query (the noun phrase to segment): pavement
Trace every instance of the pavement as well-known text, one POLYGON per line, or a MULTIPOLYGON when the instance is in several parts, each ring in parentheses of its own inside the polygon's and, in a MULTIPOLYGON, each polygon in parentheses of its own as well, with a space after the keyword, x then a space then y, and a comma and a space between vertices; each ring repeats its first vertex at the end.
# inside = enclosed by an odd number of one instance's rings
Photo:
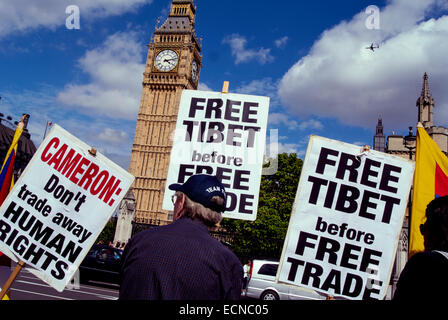
POLYGON ((35 276, 25 269, 23 269, 15 280, 11 287, 11 300, 117 300, 119 293, 119 286, 114 284, 90 281, 90 282, 86 284, 82 283, 78 284, 70 283, 62 293, 58 292, 46 283, 35 276))

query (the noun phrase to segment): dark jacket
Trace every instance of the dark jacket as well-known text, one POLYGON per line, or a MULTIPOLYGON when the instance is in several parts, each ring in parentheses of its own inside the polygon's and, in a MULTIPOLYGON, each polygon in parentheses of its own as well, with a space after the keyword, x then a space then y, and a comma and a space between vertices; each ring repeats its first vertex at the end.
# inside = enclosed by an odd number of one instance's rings
POLYGON ((171 224, 164 226, 143 231, 131 238, 123 253, 122 279, 119 298, 124 299, 175 300, 233 300, 240 299, 243 270, 240 261, 231 251, 209 235, 207 227, 199 221, 195 221, 188 218, 182 218, 171 224))
POLYGON ((438 252, 432 251, 426 251, 414 254, 409 260, 401 273, 393 299, 396 300, 435 300, 446 299, 448 296, 448 259, 438 252))

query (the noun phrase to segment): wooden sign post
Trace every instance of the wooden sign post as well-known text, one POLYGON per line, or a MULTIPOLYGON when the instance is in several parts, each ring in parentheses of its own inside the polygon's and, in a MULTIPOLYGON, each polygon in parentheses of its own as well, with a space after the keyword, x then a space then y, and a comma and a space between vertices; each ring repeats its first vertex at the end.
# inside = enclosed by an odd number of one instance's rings
POLYGON ((229 85, 229 81, 225 81, 223 82, 222 93, 228 93, 229 85))
POLYGON ((0 300, 2 300, 10 288, 12 284, 20 272, 23 267, 25 266, 25 262, 24 262, 20 260, 17 264, 14 270, 3 287, 0 293, 0 300))

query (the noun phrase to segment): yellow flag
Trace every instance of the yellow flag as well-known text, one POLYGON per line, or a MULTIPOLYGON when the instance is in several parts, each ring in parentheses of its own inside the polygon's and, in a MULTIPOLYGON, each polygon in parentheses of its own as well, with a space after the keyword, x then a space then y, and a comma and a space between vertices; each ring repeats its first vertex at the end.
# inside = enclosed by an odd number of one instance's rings
MULTIPOLYGON (((1 299, 4 300, 9 300, 9 298, 7 294, 5 294, 5 296, 1 299)), ((1 291, 1 287, 0 289, 1 291)))
POLYGON ((17 145, 23 131, 23 126, 24 128, 23 122, 21 122, 17 125, 14 136, 5 158, 1 168, 2 170, 8 158, 13 150, 17 151, 17 145))
POLYGON ((448 195, 448 158, 440 149, 436 143, 431 138, 419 122, 418 129, 416 151, 416 167, 414 177, 414 186, 411 218, 410 233, 410 238, 409 257, 416 253, 424 250, 424 240, 420 230, 420 225, 425 222, 426 218, 425 211, 428 203, 437 197, 448 195))

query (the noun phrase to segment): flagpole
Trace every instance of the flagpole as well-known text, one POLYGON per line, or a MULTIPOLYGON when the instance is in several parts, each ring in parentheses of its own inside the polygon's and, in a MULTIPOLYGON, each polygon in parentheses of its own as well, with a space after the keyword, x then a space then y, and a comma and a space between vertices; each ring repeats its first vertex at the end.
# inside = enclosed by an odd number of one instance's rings
MULTIPOLYGON (((21 119, 19 123, 16 128, 13 138, 11 142, 11 145, 8 151, 3 164, 1 168, 0 172, 5 169, 5 165, 10 154, 16 152, 18 143, 23 129, 25 125, 25 119, 29 115, 23 114, 21 119)), ((20 260, 17 265, 13 272, 9 277, 7 281, 0 292, 0 300, 2 300, 8 291, 11 285, 19 273, 22 268, 26 263, 20 260)), ((10 173, 12 175, 11 182, 8 182, 9 186, 7 185, 5 186, 9 189, 5 189, 3 184, 7 181, 5 180, 2 181, 2 185, 0 187, 0 204, 3 203, 5 195, 9 193, 10 187, 13 183, 14 179, 14 175, 13 171, 14 161, 11 161, 10 166, 12 166, 10 173)))
MULTIPOLYGON (((13 136, 13 141, 11 141, 11 145, 7 153, 3 163, 0 169, 2 170, 4 165, 6 164, 8 156, 12 149, 12 148, 16 147, 12 144, 14 143, 14 138, 13 136)), ((21 119, 19 123, 16 128, 16 133, 17 131, 18 130, 22 130, 24 126, 24 120, 26 116, 27 115, 23 114, 21 119)), ((18 140, 15 142, 18 143, 18 140)))
POLYGON ((45 139, 48 126, 48 122, 47 120, 44 133, 43 140, 45 139))

